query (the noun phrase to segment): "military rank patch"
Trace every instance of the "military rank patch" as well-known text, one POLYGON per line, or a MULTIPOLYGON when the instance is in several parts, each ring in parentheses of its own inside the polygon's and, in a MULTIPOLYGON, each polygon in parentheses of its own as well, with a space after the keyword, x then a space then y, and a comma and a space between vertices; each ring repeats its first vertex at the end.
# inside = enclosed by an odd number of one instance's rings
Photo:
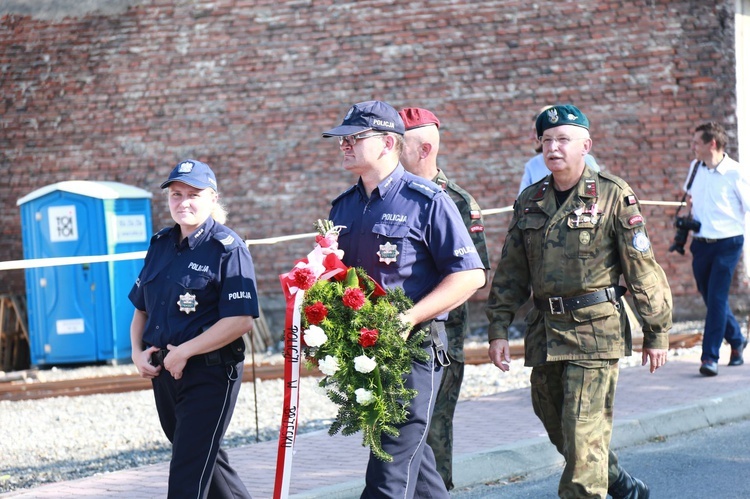
POLYGON ((637 232, 633 238, 632 244, 635 249, 641 252, 646 252, 650 247, 650 242, 647 236, 642 232, 637 232))
POLYGON ((585 187, 584 191, 585 195, 593 197, 597 197, 597 187, 596 180, 594 179, 585 179, 585 187))
POLYGON ((637 199, 635 195, 627 195, 625 198, 625 203, 627 206, 631 206, 637 204, 637 199))

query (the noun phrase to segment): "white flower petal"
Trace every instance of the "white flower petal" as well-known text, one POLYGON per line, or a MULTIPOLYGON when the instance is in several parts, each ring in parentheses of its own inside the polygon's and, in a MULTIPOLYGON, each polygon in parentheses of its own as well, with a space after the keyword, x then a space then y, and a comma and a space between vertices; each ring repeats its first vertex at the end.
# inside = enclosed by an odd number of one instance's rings
POLYGON ((328 338, 323 329, 316 325, 312 325, 307 329, 303 332, 305 344, 308 346, 315 348, 325 344, 328 338))
POLYGON ((369 373, 373 371, 377 367, 377 363, 375 362, 374 358, 367 357, 366 355, 362 355, 354 358, 354 364, 355 370, 361 373, 369 373))
POLYGON ((325 358, 319 361, 318 366, 320 370, 323 374, 327 376, 331 376, 339 370, 338 359, 328 354, 325 358))

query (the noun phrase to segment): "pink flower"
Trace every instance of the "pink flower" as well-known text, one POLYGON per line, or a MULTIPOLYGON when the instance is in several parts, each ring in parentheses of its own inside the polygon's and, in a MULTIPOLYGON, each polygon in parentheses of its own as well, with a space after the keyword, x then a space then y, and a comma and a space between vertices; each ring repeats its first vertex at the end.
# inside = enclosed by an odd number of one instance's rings
POLYGON ((361 328, 360 333, 360 337, 358 342, 361 346, 365 348, 373 346, 377 343, 379 333, 380 332, 376 329, 361 328))
POLYGON ((311 288, 315 283, 317 278, 312 270, 306 267, 297 267, 292 270, 290 277, 295 286, 303 290, 307 290, 311 288))
POLYGON ((304 312, 307 320, 309 324, 316 325, 320 324, 327 316, 328 310, 322 302, 318 301, 313 304, 305 307, 304 312))
POLYGON ((363 291, 359 288, 352 288, 350 287, 345 289, 342 299, 343 303, 348 307, 354 310, 359 310, 364 306, 365 302, 365 297, 363 291))

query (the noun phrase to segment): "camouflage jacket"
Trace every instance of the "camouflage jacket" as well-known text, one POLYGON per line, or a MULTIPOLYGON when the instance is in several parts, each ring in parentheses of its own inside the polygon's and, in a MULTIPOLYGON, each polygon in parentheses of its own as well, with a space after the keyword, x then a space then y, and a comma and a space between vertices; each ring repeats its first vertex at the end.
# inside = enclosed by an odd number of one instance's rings
MULTIPOLYGON (((446 177, 443 171, 439 170, 437 175, 432 181, 441 186, 455 203, 469 232, 486 271, 490 268, 488 251, 486 244, 483 219, 479 205, 476 201, 468 192, 446 177)), ((451 358, 460 362, 464 362, 463 343, 469 329, 468 303, 466 302, 450 312, 445 324, 448 341, 448 352, 451 358)))
MULTIPOLYGON (((569 298, 617 285, 622 276, 633 298, 636 309, 643 321, 644 346, 651 348, 668 348, 668 333, 671 328, 672 296, 664 271, 655 260, 638 202, 629 184, 615 176, 585 167, 581 179, 558 210, 550 176, 526 189, 518 198, 491 288, 486 311, 489 319, 489 339, 508 339, 508 329, 517 310, 531 295, 544 300, 557 296, 569 298)), ((534 366, 550 361, 619 358, 631 353, 630 330, 626 315, 619 305, 610 301, 558 314, 532 308, 526 318, 525 365, 534 366)))

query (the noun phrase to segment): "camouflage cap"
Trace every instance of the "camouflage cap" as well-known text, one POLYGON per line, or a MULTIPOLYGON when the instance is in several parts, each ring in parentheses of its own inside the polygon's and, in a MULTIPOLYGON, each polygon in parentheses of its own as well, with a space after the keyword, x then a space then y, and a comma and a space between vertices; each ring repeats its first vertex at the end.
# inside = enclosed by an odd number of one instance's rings
POLYGON ((564 104, 562 105, 556 105, 552 106, 540 113, 536 120, 536 128, 537 136, 541 137, 544 131, 548 129, 564 125, 572 125, 584 128, 589 130, 589 120, 577 107, 571 104, 564 104))

